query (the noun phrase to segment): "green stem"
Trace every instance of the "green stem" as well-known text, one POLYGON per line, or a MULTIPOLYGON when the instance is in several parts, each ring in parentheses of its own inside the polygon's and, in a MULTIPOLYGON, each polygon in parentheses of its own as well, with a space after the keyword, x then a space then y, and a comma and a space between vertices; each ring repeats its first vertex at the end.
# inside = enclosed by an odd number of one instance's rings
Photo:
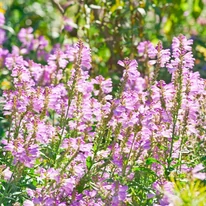
POLYGON ((178 118, 179 111, 181 107, 182 101, 182 95, 181 97, 182 91, 182 63, 180 63, 178 67, 177 72, 176 70, 178 76, 177 77, 177 93, 176 97, 174 101, 175 101, 175 104, 174 109, 175 109, 173 117, 173 121, 172 134, 172 138, 171 143, 169 156, 168 161, 167 173, 169 176, 170 172, 170 167, 172 160, 172 155, 174 143, 175 135, 176 126, 178 118))

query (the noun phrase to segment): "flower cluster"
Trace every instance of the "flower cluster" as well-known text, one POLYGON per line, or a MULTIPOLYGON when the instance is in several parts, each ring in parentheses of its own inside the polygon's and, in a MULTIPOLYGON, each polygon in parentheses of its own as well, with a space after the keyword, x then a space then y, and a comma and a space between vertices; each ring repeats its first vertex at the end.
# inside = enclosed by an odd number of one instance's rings
MULTIPOLYGON (((4 58, 5 66, 11 74, 13 87, 4 93, 4 115, 8 118, 10 125, 1 143, 1 156, 0 174, 3 179, 3 186, 0 186, 0 204, 21 203, 25 206, 36 205, 57 205, 62 206, 71 205, 75 206, 92 205, 142 205, 146 202, 162 205, 171 204, 168 192, 173 193, 170 177, 173 173, 180 174, 186 171, 192 171, 193 176, 199 178, 194 169, 197 163, 191 161, 194 154, 202 156, 204 147, 199 146, 201 142, 205 144, 206 114, 206 98, 205 82, 198 74, 190 71, 194 63, 191 51, 192 42, 182 35, 173 39, 172 52, 163 49, 160 42, 156 47, 149 42, 139 43, 138 52, 153 61, 154 65, 159 69, 166 66, 172 75, 171 83, 167 84, 163 81, 156 81, 153 76, 153 81, 148 81, 137 69, 138 65, 137 61, 126 58, 117 63, 125 68, 121 81, 119 91, 116 96, 112 94, 112 81, 101 76, 90 77, 91 62, 90 49, 80 41, 75 45, 67 45, 66 49, 55 48, 45 59, 46 65, 40 64, 21 56, 23 48, 28 52, 37 48, 42 49, 47 45, 43 37, 35 39, 31 28, 20 30, 18 37, 22 45, 21 52, 15 52, 13 48, 11 53, 1 50, 1 58, 4 58), (148 188, 147 192, 142 185, 146 173, 148 188), (18 196, 13 191, 16 187, 18 196)), ((203 180, 204 173, 200 173, 203 180)))

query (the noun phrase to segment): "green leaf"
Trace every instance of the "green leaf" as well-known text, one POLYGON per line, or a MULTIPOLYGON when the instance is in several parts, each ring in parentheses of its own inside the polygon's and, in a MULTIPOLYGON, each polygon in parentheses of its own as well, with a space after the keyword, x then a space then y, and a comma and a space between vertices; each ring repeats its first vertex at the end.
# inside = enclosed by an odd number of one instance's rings
POLYGON ((15 192, 11 195, 14 196, 19 195, 23 193, 20 191, 16 191, 18 192, 15 192))
POLYGON ((108 49, 105 45, 104 47, 101 47, 98 52, 98 56, 102 57, 103 61, 106 61, 104 62, 109 61, 107 60, 111 57, 111 53, 109 49, 109 47, 108 49))
POLYGON ((92 160, 91 156, 88 156, 86 160, 86 165, 88 170, 90 170, 92 166, 92 160))
POLYGON ((192 14, 195 19, 197 19, 200 15, 204 7, 204 2, 203 4, 202 0, 194 0, 193 3, 193 7, 192 14))
POLYGON ((154 158, 150 157, 146 160, 146 164, 149 165, 150 165, 154 163, 159 163, 159 161, 154 158))
POLYGON ((170 33, 170 32, 172 28, 172 21, 169 19, 168 18, 165 24, 163 29, 166 34, 170 33))
POLYGON ((97 152, 97 146, 96 143, 93 147, 93 152, 97 152))
POLYGON ((5 25, 2 25, 1 28, 8 31, 13 34, 15 34, 15 32, 13 28, 5 25))
POLYGON ((139 171, 144 172, 152 173, 153 174, 154 173, 155 175, 154 171, 151 170, 151 169, 144 167, 139 166, 135 166, 134 168, 133 166, 133 171, 136 172, 141 172, 139 171))
POLYGON ((110 10, 111 12, 112 13, 116 11, 118 9, 122 9, 123 5, 124 7, 124 2, 120 0, 116 0, 116 3, 112 6, 110 10))
POLYGON ((174 136, 174 140, 179 140, 180 138, 180 136, 174 136))

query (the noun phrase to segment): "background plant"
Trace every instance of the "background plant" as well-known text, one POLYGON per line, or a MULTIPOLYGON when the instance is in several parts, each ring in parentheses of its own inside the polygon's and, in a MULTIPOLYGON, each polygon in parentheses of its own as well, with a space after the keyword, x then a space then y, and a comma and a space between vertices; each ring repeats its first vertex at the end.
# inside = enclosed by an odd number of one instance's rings
MULTIPOLYGON (((193 38, 195 43, 194 50, 194 55, 196 58, 196 65, 195 70, 200 70, 202 75, 205 76, 204 68, 205 48, 205 20, 206 16, 205 9, 205 2, 202 0, 189 0, 191 1, 179 0, 174 2, 165 0, 159 1, 154 1, 146 0, 137 2, 132 0, 128 1, 119 0, 101 1, 97 0, 93 1, 60 1, 54 0, 48 1, 42 0, 34 1, 9 0, 11 1, 3 2, 2 7, 5 11, 6 21, 6 28, 8 41, 5 43, 7 48, 11 49, 12 45, 20 46, 17 35, 22 27, 32 27, 36 34, 44 36, 49 41, 49 45, 54 44, 62 45, 66 42, 76 42, 80 38, 89 44, 93 53, 93 65, 92 73, 97 74, 97 73, 107 77, 111 75, 114 80, 118 78, 122 72, 121 67, 117 66, 116 62, 126 56, 133 58, 137 58, 136 47, 140 41, 151 40, 154 44, 160 39, 167 48, 173 37, 181 33, 187 34, 189 38, 193 38)), ((161 77, 165 79, 165 69, 161 77)), ((168 75, 165 80, 169 80, 168 75)), ((33 55, 30 51, 29 55, 33 55)))

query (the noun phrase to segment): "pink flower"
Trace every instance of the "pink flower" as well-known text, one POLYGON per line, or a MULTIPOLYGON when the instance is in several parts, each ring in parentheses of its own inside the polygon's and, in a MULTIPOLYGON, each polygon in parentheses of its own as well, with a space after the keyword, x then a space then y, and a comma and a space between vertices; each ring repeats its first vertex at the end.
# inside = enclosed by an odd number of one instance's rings
POLYGON ((73 21, 72 19, 65 17, 64 18, 64 29, 69 32, 71 32, 73 29, 74 28, 78 27, 77 26, 73 21))
POLYGON ((173 58, 170 63, 167 64, 168 71, 171 73, 172 73, 178 69, 180 65, 182 68, 186 68, 190 69, 193 68, 194 64, 194 59, 191 51, 192 47, 191 46, 193 42, 193 40, 187 40, 185 36, 181 35, 178 36, 173 38, 172 49, 172 56, 173 58))
POLYGON ((137 47, 138 53, 140 56, 144 56, 145 58, 145 55, 148 55, 149 58, 154 59, 156 56, 158 52, 156 48, 154 46, 150 41, 143 41, 145 42, 140 42, 138 46, 137 47))
POLYGON ((18 34, 18 35, 19 40, 24 44, 22 45, 29 46, 34 37, 32 33, 33 32, 33 28, 31 27, 27 28, 22 28, 18 34))
POLYGON ((0 27, 4 25, 5 23, 5 19, 4 14, 0 12, 0 27))
POLYGON ((23 206, 34 206, 34 203, 33 202, 29 200, 25 200, 23 204, 23 206))
POLYGON ((195 178, 202 180, 206 179, 206 173, 200 172, 200 171, 204 169, 204 166, 201 164, 197 164, 199 165, 196 165, 194 169, 192 171, 192 176, 195 178))
POLYGON ((2 175, 3 175, 5 180, 10 181, 13 173, 12 173, 8 167, 4 170, 3 169, 2 175))
POLYGON ((76 182, 75 178, 73 177, 69 178, 64 180, 63 188, 68 195, 71 194, 75 186, 76 182))
POLYGON ((63 69, 65 68, 68 62, 67 57, 67 55, 60 50, 56 50, 54 54, 51 54, 48 60, 48 65, 54 67, 58 68, 56 67, 58 66, 63 69))

